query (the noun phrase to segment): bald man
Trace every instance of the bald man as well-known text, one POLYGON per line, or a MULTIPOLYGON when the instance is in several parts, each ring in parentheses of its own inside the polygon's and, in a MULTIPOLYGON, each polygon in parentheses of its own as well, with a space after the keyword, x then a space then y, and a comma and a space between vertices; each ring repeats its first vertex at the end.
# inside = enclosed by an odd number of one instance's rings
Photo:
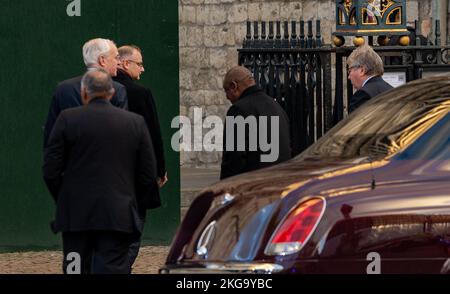
POLYGON ((222 164, 221 165, 221 179, 272 165, 286 160, 291 157, 289 123, 287 115, 280 105, 265 93, 257 86, 251 73, 247 68, 240 66, 236 66, 229 70, 226 75, 223 82, 223 87, 227 98, 232 104, 227 113, 227 123, 224 131, 222 164), (245 118, 245 122, 249 122, 245 127, 245 142, 238 140, 239 128, 242 124, 237 123, 239 117, 245 118), (273 148, 270 150, 261 147, 269 145, 261 143, 269 143, 273 148), (257 146, 252 146, 253 143, 252 136, 256 136, 257 146), (244 150, 237 145, 245 144, 244 150), (260 123, 267 118, 267 124, 260 123), (230 121, 235 121, 234 125, 229 124, 230 121), (256 126, 251 124, 252 121, 256 122, 256 126), (260 134, 266 134, 265 138, 260 134), (271 157, 274 153, 276 158, 271 157))

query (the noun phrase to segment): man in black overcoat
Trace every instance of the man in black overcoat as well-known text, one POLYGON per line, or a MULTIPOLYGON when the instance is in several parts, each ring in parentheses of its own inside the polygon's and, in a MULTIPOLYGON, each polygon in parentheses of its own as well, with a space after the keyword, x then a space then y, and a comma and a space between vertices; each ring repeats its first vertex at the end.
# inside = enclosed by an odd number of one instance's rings
POLYGON ((224 78, 223 85, 227 98, 232 104, 226 115, 226 121, 224 131, 222 161, 220 178, 222 179, 239 174, 276 164, 291 158, 290 136, 289 127, 289 121, 286 113, 279 104, 266 94, 257 86, 251 73, 247 68, 240 66, 236 66, 229 70, 224 78), (240 116, 248 122, 255 121, 257 122, 251 126, 251 123, 245 126, 239 122, 240 116), (271 143, 272 150, 263 150, 261 142, 271 143), (241 131, 245 134, 243 138, 239 138, 239 128, 246 128, 241 131), (262 119, 266 119, 267 125, 261 123, 262 119), (278 125, 271 125, 275 120, 278 121, 278 125), (231 121, 237 122, 233 124, 228 123, 231 121))
MULTIPOLYGON (((140 76, 144 71, 144 67, 142 53, 140 48, 134 45, 127 45, 119 47, 120 64, 116 75, 113 80, 125 86, 128 99, 128 110, 143 116, 147 126, 148 131, 151 137, 157 162, 157 176, 158 186, 162 187, 168 180, 167 176, 162 135, 155 102, 152 93, 150 89, 140 85, 134 81, 140 80, 140 76)), ((130 246, 130 262, 133 264, 138 254, 141 242, 140 237, 130 246)), ((146 216, 146 209, 156 208, 157 205, 139 207, 142 226, 144 225, 146 216)), ((153 192, 155 197, 159 199, 159 190, 156 186, 153 192)))

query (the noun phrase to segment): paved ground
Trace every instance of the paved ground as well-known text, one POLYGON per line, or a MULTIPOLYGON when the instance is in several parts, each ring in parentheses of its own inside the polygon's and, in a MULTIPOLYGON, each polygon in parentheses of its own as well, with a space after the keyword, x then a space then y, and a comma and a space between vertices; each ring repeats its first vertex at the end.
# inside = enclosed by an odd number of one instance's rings
MULTIPOLYGON (((55 251, 44 251, 42 252, 36 252, 14 253, 0 254, 0 274, 62 274, 61 266, 62 256, 61 252, 55 251)), ((154 274, 158 273, 158 269, 164 264, 168 251, 168 247, 164 246, 148 246, 141 248, 140 253, 136 261, 133 273, 140 274, 154 274)))
MULTIPOLYGON (((40 252, 32 252, 16 253, 0 254, 0 274, 59 274, 62 272, 61 268, 62 254, 58 251, 44 251, 40 252)), ((181 209, 183 215, 192 200, 197 194, 199 190, 219 180, 220 167, 202 168, 181 167, 181 188, 184 198, 181 209)), ((148 246, 141 249, 132 273, 141 274, 156 274, 159 268, 164 264, 169 248, 165 246, 148 246)))
POLYGON ((187 189, 193 189, 200 190, 218 181, 220 176, 220 166, 213 166, 215 167, 205 168, 181 167, 180 172, 180 182, 182 190, 187 189))

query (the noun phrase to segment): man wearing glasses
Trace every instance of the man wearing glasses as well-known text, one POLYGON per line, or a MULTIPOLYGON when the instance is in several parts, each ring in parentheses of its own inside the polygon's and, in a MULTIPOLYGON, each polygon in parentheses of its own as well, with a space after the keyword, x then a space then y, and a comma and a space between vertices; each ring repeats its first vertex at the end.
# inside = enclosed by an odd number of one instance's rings
POLYGON ((353 111, 371 98, 380 94, 393 88, 392 86, 385 81, 381 77, 384 73, 384 67, 380 56, 368 45, 364 45, 355 49, 347 59, 348 71, 348 77, 356 91, 349 100, 349 113, 353 111))
MULTIPOLYGON (((44 129, 44 148, 46 147, 52 130, 59 113, 65 109, 80 106, 82 105, 81 96, 81 83, 82 75, 74 78, 66 80, 60 83, 55 90, 44 129)), ((103 69, 111 76, 115 76, 117 72, 117 68, 120 63, 117 48, 114 42, 107 39, 98 38, 87 41, 83 46, 82 50, 84 62, 88 70, 103 69)), ((113 85, 115 93, 111 100, 111 104, 117 107, 127 109, 127 102, 126 89, 120 84, 114 81, 113 85)))
MULTIPOLYGON (((160 206, 160 199, 158 187, 164 186, 168 179, 166 170, 162 136, 158 119, 156 106, 151 90, 134 82, 140 80, 140 76, 144 71, 143 57, 140 48, 134 45, 125 45, 118 49, 121 63, 118 68, 117 74, 113 79, 125 86, 127 92, 128 102, 128 107, 129 111, 136 113, 144 117, 145 122, 152 141, 154 152, 156 156, 157 166, 157 182, 152 192, 154 202, 150 203, 139 203, 139 209, 140 219, 143 229, 146 213, 146 209, 156 208, 160 206)), ((131 245, 129 253, 131 265, 133 264, 138 254, 140 245, 140 237, 131 245)))

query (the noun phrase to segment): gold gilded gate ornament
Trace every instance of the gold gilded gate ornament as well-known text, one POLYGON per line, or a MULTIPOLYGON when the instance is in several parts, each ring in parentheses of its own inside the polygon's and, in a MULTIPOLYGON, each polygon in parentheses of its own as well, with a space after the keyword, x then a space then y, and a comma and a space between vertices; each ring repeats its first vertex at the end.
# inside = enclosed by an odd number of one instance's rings
MULTIPOLYGON (((409 36, 406 26, 406 0, 336 0, 336 32, 332 34, 335 35, 334 42, 336 46, 343 45, 343 36, 354 36, 358 37, 369 36, 387 36, 388 38, 393 35, 409 36)), ((386 40, 386 38, 381 38, 381 40, 386 40)))

